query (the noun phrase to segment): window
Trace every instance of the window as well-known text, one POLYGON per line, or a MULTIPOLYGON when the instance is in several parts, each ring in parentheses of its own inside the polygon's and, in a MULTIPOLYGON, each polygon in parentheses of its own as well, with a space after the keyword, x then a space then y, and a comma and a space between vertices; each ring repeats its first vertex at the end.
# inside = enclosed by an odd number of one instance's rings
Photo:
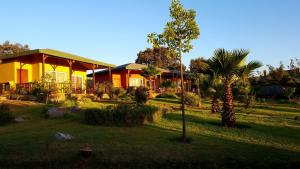
POLYGON ((67 81, 66 74, 65 72, 48 71, 47 71, 46 74, 46 81, 51 82, 53 82, 62 83, 67 81))
POLYGON ((141 78, 130 78, 129 81, 129 86, 136 87, 143 86, 143 79, 141 78))

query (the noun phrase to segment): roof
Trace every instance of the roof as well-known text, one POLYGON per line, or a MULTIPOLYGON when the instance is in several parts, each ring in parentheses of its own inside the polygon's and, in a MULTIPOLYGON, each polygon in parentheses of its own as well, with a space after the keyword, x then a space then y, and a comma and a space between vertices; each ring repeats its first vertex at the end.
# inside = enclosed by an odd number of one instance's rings
MULTIPOLYGON (((134 63, 130 63, 122 65, 121 65, 114 68, 111 70, 119 70, 123 69, 132 70, 143 70, 143 69, 148 67, 147 65, 134 63)), ((156 68, 161 72, 169 72, 169 70, 161 68, 156 68)))
MULTIPOLYGON (((143 70, 143 69, 148 67, 147 65, 134 63, 127 63, 129 64, 125 64, 112 68, 112 71, 117 70, 127 69, 128 70, 143 70)), ((160 72, 165 73, 171 72, 167 69, 159 68, 157 68, 160 72)), ((106 69, 104 70, 100 70, 102 71, 95 72, 95 74, 102 74, 107 73, 108 70, 106 69)), ((93 74, 88 74, 88 77, 91 77, 92 75, 93 74)))
POLYGON ((36 49, 34 50, 30 50, 22 52, 16 54, 12 54, 0 55, 0 59, 6 59, 15 58, 17 57, 29 55, 36 54, 40 53, 49 55, 62 58, 75 60, 78 61, 87 63, 100 65, 103 66, 111 67, 115 67, 115 65, 94 60, 83 57, 76 55, 60 51, 51 49, 36 49))

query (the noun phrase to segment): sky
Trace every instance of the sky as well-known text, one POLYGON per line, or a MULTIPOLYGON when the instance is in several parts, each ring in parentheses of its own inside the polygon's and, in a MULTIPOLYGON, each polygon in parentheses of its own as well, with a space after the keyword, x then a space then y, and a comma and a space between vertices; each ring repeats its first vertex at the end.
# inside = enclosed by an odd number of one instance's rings
MULTIPOLYGON (((8 40, 14 43, 28 44, 31 49, 51 48, 118 65, 134 62, 139 51, 144 50, 152 45, 147 43, 147 34, 154 32, 161 33, 166 23, 169 19, 169 10, 170 0, 28 0, 24 1, 16 0, 0 0, 1 7, 0 14, 1 18, 0 25, 0 43, 8 40)), ((183 56, 184 64, 189 65, 190 59, 200 57, 210 58, 216 48, 224 48, 230 50, 238 48, 250 49, 250 54, 247 60, 259 60, 264 64, 279 65, 280 61, 287 65, 291 58, 300 58, 300 0, 180 0, 186 9, 194 9, 197 13, 196 19, 199 26, 201 34, 198 39, 193 41, 193 50, 183 56)))

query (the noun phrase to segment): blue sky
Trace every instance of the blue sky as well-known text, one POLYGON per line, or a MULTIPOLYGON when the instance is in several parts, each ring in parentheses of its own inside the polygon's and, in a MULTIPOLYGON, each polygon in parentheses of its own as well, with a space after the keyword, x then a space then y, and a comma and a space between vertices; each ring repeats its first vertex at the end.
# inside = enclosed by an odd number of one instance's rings
MULTIPOLYGON (((118 65, 134 61, 138 52, 150 46, 147 42, 147 34, 151 32, 161 32, 169 17, 169 9, 170 0, 54 0, 28 0, 24 1, 14 0, 0 0, 1 4, 0 17, 0 42, 7 40, 12 42, 27 43, 32 49, 39 48, 50 48, 68 52, 118 65)), ((184 63, 188 65, 190 59, 202 56, 209 59, 215 49, 220 47, 228 49, 241 48, 250 49, 251 53, 248 60, 259 60, 266 64, 278 65, 281 60, 287 64, 291 58, 300 58, 300 0, 295 0, 182 0, 183 5, 187 8, 193 8, 197 13, 197 19, 201 32, 200 38, 193 42, 194 48, 190 53, 184 55, 184 63)))

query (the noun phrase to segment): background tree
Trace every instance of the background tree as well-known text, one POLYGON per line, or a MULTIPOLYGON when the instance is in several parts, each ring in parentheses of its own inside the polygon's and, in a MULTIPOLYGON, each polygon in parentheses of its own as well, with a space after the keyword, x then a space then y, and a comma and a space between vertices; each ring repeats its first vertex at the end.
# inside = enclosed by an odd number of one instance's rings
POLYGON ((25 51, 30 50, 29 46, 27 44, 23 45, 22 45, 18 43, 13 44, 8 41, 6 41, 2 44, 0 44, 0 55, 11 54, 13 54, 25 51))
POLYGON ((205 59, 201 57, 202 58, 191 59, 190 62, 189 68, 191 73, 191 77, 193 80, 196 86, 196 92, 201 98, 201 86, 200 88, 201 83, 204 79, 205 78, 203 73, 201 73, 200 67, 204 66, 205 64, 205 59))
POLYGON ((262 66, 260 62, 253 61, 247 64, 248 65, 243 65, 244 62, 249 53, 249 51, 243 49, 239 50, 228 51, 224 49, 217 49, 214 53, 213 57, 206 61, 207 65, 202 67, 203 71, 208 73, 212 75, 212 72, 219 77, 221 77, 224 84, 224 90, 222 119, 222 125, 229 127, 235 127, 235 115, 233 109, 233 101, 232 84, 241 77, 241 71, 245 71, 246 68, 248 71, 252 71, 262 66))
POLYGON ((183 72, 182 57, 182 53, 188 53, 193 47, 191 43, 192 40, 197 39, 200 34, 200 31, 197 24, 195 19, 196 13, 193 9, 186 10, 180 2, 179 0, 172 0, 170 8, 170 15, 171 21, 167 22, 163 33, 161 34, 152 33, 148 35, 148 42, 152 43, 154 47, 165 46, 169 49, 168 52, 168 56, 175 55, 180 64, 181 84, 181 98, 182 120, 182 141, 186 143, 186 126, 184 102, 184 93, 183 72))
POLYGON ((152 79, 156 77, 159 73, 160 75, 160 71, 155 67, 156 66, 150 65, 148 67, 143 69, 141 73, 141 75, 149 80, 149 98, 153 98, 152 89, 152 79))
MULTIPOLYGON (((170 69, 180 70, 180 65, 178 62, 177 58, 173 55, 168 56, 168 49, 164 47, 158 47, 156 48, 147 48, 146 50, 142 51, 141 51, 136 55, 138 56, 135 62, 135 63, 149 65, 154 65, 161 68, 170 69)), ((184 68, 185 70, 185 67, 184 68)))

